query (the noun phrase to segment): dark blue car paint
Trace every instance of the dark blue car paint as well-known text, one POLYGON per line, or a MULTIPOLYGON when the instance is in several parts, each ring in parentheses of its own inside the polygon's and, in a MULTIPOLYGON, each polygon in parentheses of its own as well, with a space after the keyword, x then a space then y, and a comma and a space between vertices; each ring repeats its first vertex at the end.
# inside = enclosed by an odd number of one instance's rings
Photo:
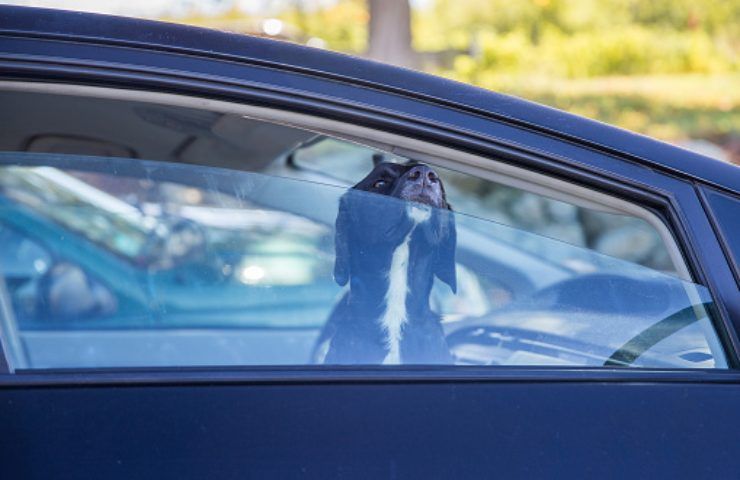
POLYGON ((10 389, 3 391, 4 408, 0 412, 3 429, 0 458, 10 478, 100 479, 161 478, 194 479, 231 478, 457 478, 735 478, 740 468, 737 440, 736 407, 740 401, 740 389, 735 385, 499 382, 495 383, 335 384, 192 386, 98 388, 10 389))
MULTIPOLYGON (((338 478, 616 477, 733 477, 739 472, 740 376, 737 372, 636 371, 587 369, 447 368, 350 368, 148 370, 112 372, 24 372, 0 376, 0 470, 6 478, 240 478, 253 476, 338 478)), ((173 25, 104 16, 0 6, 0 76, 3 80, 52 81, 177 93, 263 105, 344 120, 499 159, 573 181, 641 204, 657 212, 675 233, 697 281, 710 288, 721 314, 720 330, 733 368, 739 366, 740 296, 726 252, 737 226, 728 226, 698 192, 710 186, 727 198, 740 190, 740 169, 659 142, 535 104, 436 78, 340 55, 264 40, 173 25)))

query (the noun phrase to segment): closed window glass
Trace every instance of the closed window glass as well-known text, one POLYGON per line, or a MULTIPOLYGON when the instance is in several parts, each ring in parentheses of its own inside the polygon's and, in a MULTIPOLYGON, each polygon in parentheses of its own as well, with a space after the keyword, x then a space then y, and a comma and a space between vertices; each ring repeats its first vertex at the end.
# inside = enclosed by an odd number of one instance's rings
POLYGON ((490 176, 469 173, 448 163, 443 167, 412 155, 401 156, 314 132, 219 112, 100 98, 5 92, 0 100, 23 103, 0 136, 0 297, 5 350, 14 368, 346 364, 540 365, 723 368, 727 365, 712 323, 712 299, 705 288, 686 280, 680 255, 652 216, 629 214, 614 206, 577 201, 490 176), (73 103, 78 115, 63 113, 73 103))

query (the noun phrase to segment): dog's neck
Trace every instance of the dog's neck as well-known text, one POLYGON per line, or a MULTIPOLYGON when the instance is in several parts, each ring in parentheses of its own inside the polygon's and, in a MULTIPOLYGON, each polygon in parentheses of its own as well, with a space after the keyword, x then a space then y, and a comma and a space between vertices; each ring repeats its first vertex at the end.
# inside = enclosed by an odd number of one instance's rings
POLYGON ((403 335, 404 326, 410 322, 423 321, 433 316, 429 304, 434 275, 433 269, 434 249, 429 245, 427 228, 432 220, 431 210, 423 207, 409 206, 399 219, 393 234, 398 234, 399 242, 392 250, 374 249, 370 246, 355 251, 352 257, 352 271, 363 274, 350 276, 350 290, 348 296, 348 305, 351 311, 350 316, 357 319, 372 319, 378 329, 379 339, 384 345, 387 352, 384 364, 401 364, 400 346, 403 335))
POLYGON ((387 290, 385 294, 385 310, 379 320, 380 325, 385 335, 385 341, 388 353, 383 362, 385 364, 401 364, 400 345, 404 326, 408 321, 409 317, 414 318, 420 315, 425 315, 429 309, 429 296, 432 285, 432 276, 429 261, 420 261, 419 255, 423 252, 411 248, 413 235, 417 232, 417 227, 430 219, 431 214, 430 210, 409 205, 407 213, 413 224, 410 230, 401 243, 393 252, 388 271, 387 290), (413 282, 415 288, 410 288, 413 282))

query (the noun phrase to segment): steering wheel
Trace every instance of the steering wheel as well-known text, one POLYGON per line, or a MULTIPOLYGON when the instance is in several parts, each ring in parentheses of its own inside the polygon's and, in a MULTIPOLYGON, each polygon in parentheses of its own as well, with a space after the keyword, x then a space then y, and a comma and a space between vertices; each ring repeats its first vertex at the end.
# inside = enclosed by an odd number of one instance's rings
POLYGON ((709 315, 712 316, 715 314, 715 308, 712 302, 707 302, 687 307, 669 316, 650 326, 631 339, 618 349, 604 362, 603 366, 628 366, 635 362, 642 354, 664 339, 670 336, 685 327, 709 315), (707 315, 700 317, 696 316, 696 310, 702 306, 707 315))

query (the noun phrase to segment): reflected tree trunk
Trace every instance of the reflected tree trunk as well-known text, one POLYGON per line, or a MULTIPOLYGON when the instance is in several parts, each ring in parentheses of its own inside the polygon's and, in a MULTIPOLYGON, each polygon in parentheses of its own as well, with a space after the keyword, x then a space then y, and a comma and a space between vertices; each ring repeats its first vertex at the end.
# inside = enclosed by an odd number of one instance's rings
POLYGON ((418 64, 418 59, 411 43, 411 12, 408 0, 367 0, 370 17, 368 33, 368 56, 375 60, 409 68, 416 68, 418 64))

